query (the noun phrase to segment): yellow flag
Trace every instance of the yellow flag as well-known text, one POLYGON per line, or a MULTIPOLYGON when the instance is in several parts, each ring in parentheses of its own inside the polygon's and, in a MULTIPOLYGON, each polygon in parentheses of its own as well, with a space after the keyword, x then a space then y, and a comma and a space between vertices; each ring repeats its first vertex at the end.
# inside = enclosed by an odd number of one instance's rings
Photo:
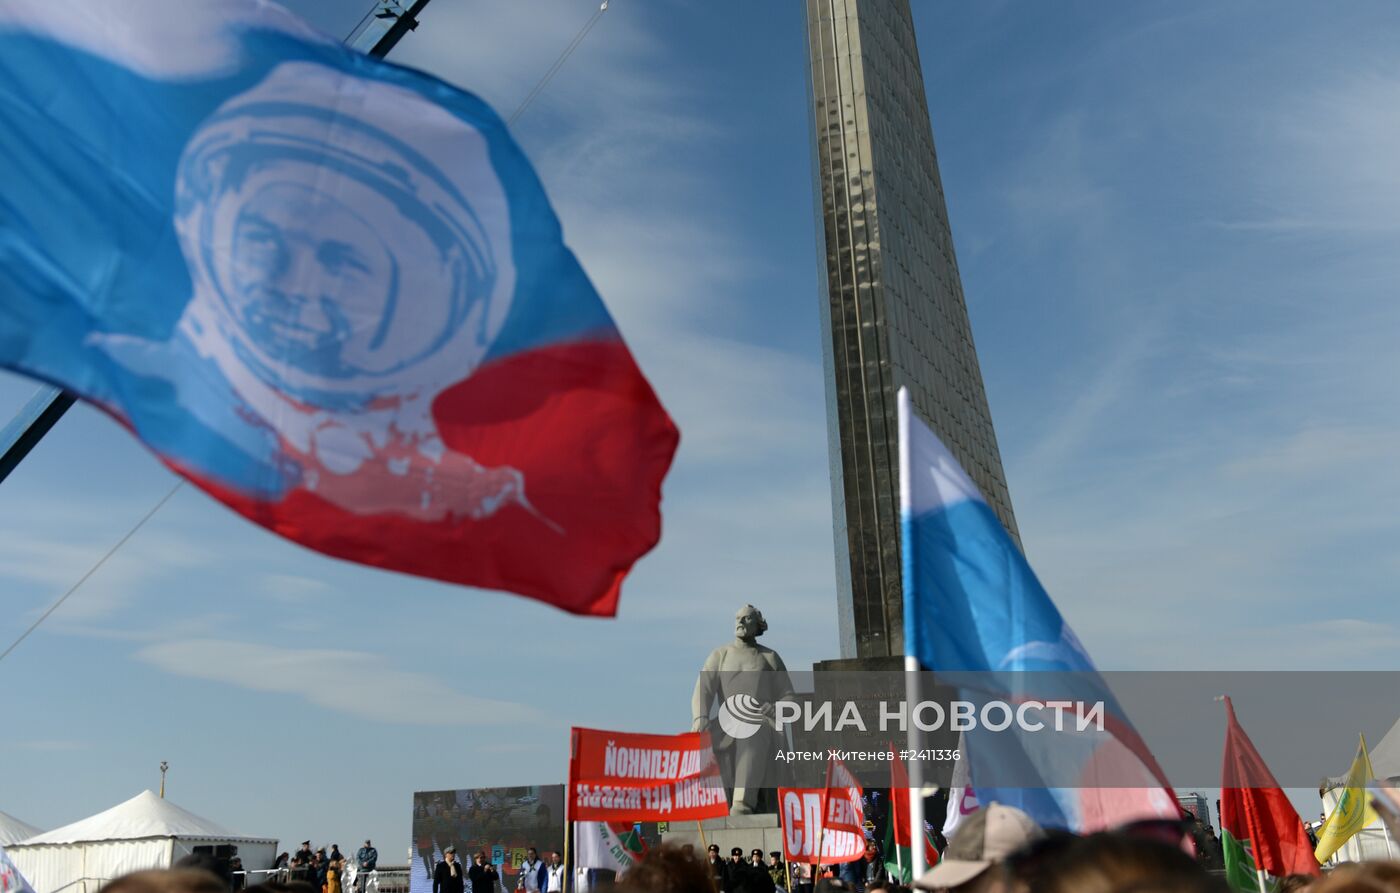
POLYGON ((1345 787, 1335 808, 1318 830, 1319 842, 1314 855, 1320 863, 1324 862, 1352 837, 1365 827, 1378 820, 1378 816, 1370 803, 1371 796, 1366 788, 1374 778, 1363 734, 1360 739, 1358 751, 1345 780, 1345 787))

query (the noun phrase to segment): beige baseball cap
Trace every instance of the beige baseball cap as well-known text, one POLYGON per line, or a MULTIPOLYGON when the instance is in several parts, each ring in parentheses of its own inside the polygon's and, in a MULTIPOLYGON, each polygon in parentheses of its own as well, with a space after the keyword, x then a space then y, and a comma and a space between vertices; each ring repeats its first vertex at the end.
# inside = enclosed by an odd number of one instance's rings
POLYGON ((926 890, 940 890, 959 886, 972 880, 990 867, 1043 835, 1041 827, 1024 812, 1016 808, 992 802, 966 818, 958 829, 939 863, 915 881, 914 887, 926 890))

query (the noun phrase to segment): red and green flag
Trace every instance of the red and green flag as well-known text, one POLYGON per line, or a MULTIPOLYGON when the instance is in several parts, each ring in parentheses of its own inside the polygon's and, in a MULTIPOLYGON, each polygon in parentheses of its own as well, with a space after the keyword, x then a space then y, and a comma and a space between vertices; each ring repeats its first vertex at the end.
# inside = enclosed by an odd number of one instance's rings
POLYGON ((1221 813, 1222 841, 1227 880, 1234 890, 1263 892, 1269 886, 1265 876, 1281 877, 1293 873, 1319 875, 1320 869, 1302 821, 1258 752, 1238 722, 1230 699, 1226 696, 1227 730, 1223 759, 1221 813))
MULTIPOLYGON (((910 831, 909 812, 910 784, 907 772, 898 753, 892 749, 889 812, 883 849, 883 856, 886 868, 892 878, 897 878, 900 884, 912 884, 912 836, 910 831)), ((931 834, 925 828, 925 864, 930 867, 938 863, 939 855, 931 834)))

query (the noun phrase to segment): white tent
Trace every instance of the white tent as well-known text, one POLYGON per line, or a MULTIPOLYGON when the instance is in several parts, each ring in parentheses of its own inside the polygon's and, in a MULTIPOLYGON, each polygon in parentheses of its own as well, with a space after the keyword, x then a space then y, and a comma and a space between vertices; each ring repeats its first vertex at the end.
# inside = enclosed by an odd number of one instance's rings
POLYGON ((0 847, 7 847, 17 842, 40 833, 39 829, 3 812, 0 812, 0 847))
POLYGON ((170 867, 174 862, 194 852, 194 847, 234 845, 247 868, 260 868, 273 862, 276 852, 277 839, 241 836, 183 809, 147 790, 130 800, 91 817, 6 847, 9 856, 37 893, 94 893, 107 881, 133 871, 170 867))

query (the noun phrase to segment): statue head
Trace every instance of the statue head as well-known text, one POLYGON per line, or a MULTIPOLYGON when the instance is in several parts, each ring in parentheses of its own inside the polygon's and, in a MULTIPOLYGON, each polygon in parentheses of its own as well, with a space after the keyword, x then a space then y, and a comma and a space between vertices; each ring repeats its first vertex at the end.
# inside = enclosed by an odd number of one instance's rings
POLYGON ((745 605, 736 613, 735 624, 735 634, 738 639, 753 639, 766 632, 768 626, 761 612, 752 605, 745 605))

